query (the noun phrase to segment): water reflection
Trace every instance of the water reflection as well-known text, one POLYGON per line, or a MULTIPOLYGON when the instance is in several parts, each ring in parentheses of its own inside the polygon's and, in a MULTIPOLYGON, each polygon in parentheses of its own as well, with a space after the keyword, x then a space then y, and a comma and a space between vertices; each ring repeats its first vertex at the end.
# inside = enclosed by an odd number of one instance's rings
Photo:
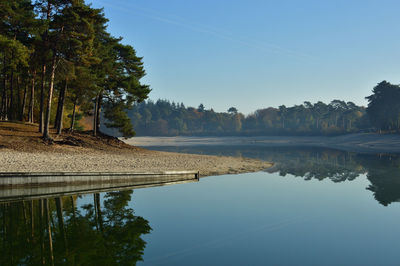
MULTIPOLYGON (((364 197, 376 199, 379 203, 386 206, 400 200, 400 158, 395 155, 370 155, 319 149, 278 149, 234 147, 220 147, 194 148, 181 149, 170 148, 174 151, 241 156, 261 159, 276 162, 276 166, 267 170, 275 175, 257 174, 208 178, 203 182, 170 187, 166 189, 135 189, 135 195, 132 190, 76 196, 77 191, 88 191, 74 188, 71 193, 53 188, 48 191, 33 190, 20 201, 23 190, 14 192, 5 190, 0 200, 0 236, 1 246, 0 265, 134 265, 143 258, 148 265, 160 262, 169 265, 207 265, 211 260, 214 264, 245 265, 346 265, 396 265, 397 256, 396 241, 400 237, 396 222, 399 218, 398 206, 384 209, 372 200, 366 202, 364 197), (152 222, 153 234, 147 220, 135 214, 131 206, 152 222), (366 177, 370 183, 362 182, 351 182, 366 177), (300 180, 324 180, 329 182, 304 182, 300 180), (345 193, 340 193, 342 188, 346 189, 345 193)), ((101 187, 90 192, 105 191, 101 187)))
POLYGON ((131 199, 133 191, 110 192, 103 194, 94 193, 84 199, 92 198, 91 203, 86 203, 78 207, 80 199, 76 196, 71 196, 41 199, 26 201, 0 203, 0 230, 1 248, 0 265, 57 265, 61 264, 72 265, 135 265, 137 261, 141 261, 146 243, 141 236, 150 233, 151 229, 147 220, 139 216, 135 216, 134 210, 127 205, 131 199))
POLYGON ((372 191, 375 198, 380 204, 386 206, 394 202, 400 201, 400 156, 395 154, 361 154, 329 149, 313 148, 293 148, 277 147, 273 148, 248 146, 231 147, 223 146, 198 146, 196 147, 150 147, 148 148, 169 151, 218 155, 239 156, 260 159, 276 163, 274 167, 267 170, 267 172, 276 173, 284 177, 289 176, 301 177, 305 180, 323 180, 328 179, 335 183, 347 181, 352 181, 362 174, 365 174, 367 178, 371 183, 366 189, 372 191))

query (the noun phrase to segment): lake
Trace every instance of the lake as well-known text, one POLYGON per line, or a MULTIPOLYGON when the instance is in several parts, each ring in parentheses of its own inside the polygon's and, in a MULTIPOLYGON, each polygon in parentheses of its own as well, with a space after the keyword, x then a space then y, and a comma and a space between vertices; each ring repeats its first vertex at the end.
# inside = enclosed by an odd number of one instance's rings
POLYGON ((288 147, 225 146, 148 147, 154 149, 170 151, 250 157, 275 162, 274 167, 263 172, 245 174, 216 176, 203 178, 198 182, 140 189, 18 201, 0 203, 0 234, 2 251, 0 257, 0 265, 34 264, 113 265, 183 265, 399 265, 398 251, 400 211, 400 156, 393 154, 359 154, 335 150, 288 147))

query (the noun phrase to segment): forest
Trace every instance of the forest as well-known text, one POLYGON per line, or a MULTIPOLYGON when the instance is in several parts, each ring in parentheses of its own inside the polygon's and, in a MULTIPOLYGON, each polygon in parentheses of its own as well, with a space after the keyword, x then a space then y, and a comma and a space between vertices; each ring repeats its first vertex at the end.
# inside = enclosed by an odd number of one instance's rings
MULTIPOLYGON (((282 105, 277 108, 272 107, 256 110, 253 114, 245 115, 241 113, 234 107, 229 108, 226 112, 216 112, 212 109, 206 109, 202 103, 197 108, 187 107, 182 103, 178 103, 162 100, 154 102, 150 100, 135 104, 128 114, 138 135, 155 136, 198 135, 212 135, 216 136, 225 135, 235 136, 240 135, 335 135, 362 132, 400 132, 400 86, 383 81, 373 88, 372 95, 366 97, 369 103, 367 107, 358 106, 352 102, 347 102, 340 100, 334 100, 327 104, 320 101, 316 103, 306 102, 302 104, 289 107, 282 105)), ((117 133, 104 129, 110 133, 117 133)))
POLYGON ((102 9, 93 8, 82 0, 0 0, 0 14, 1 18, 0 29, 0 120, 16 121, 38 123, 38 131, 43 133, 43 139, 51 140, 49 128, 54 127, 59 135, 64 128, 74 130, 77 119, 83 116, 92 117, 93 123, 93 134, 97 136, 103 116, 107 121, 107 126, 118 130, 120 135, 133 136, 134 132, 126 111, 133 103, 145 100, 150 91, 149 86, 141 84, 140 79, 145 75, 142 58, 138 57, 133 46, 122 44, 122 38, 114 38, 107 30, 107 20, 102 9))
POLYGON ((177 104, 164 100, 159 100, 155 102, 149 101, 134 105, 133 109, 128 112, 136 131, 138 135, 256 135, 277 135, 285 134, 306 135, 335 134, 352 132, 357 131, 361 128, 368 128, 369 125, 365 118, 366 108, 357 106, 353 103, 336 100, 328 104, 320 102, 313 104, 309 102, 291 107, 287 107, 283 105, 278 108, 272 107, 258 110, 253 113, 246 116, 241 113, 234 107, 229 108, 226 112, 216 112, 212 109, 206 109, 201 103, 198 108, 186 107, 182 104, 177 104))

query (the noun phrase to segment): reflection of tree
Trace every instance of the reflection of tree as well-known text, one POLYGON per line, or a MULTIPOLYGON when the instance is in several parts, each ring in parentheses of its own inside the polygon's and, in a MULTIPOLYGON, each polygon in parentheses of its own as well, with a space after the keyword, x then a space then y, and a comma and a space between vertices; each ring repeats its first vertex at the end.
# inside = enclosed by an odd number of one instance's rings
MULTIPOLYGON (((97 212, 100 214, 96 220, 99 225, 102 237, 103 237, 107 255, 115 262, 120 265, 126 265, 141 260, 144 248, 146 243, 141 239, 141 235, 145 233, 149 233, 151 229, 146 220, 141 217, 135 216, 133 210, 126 207, 131 198, 131 191, 124 191, 120 192, 111 192, 106 194, 102 212, 98 203, 97 212), (102 218, 101 214, 104 215, 104 219, 102 218)), ((97 193, 97 199, 99 196, 97 193)))
POLYGON ((156 147, 157 150, 218 155, 240 156, 265 160, 275 163, 275 166, 266 171, 277 173, 282 176, 292 175, 297 177, 301 177, 305 180, 313 180, 311 179, 323 180, 327 178, 334 182, 352 181, 361 174, 367 173, 367 177, 371 184, 367 189, 373 192, 376 200, 380 203, 386 206, 391 203, 396 201, 400 201, 400 156, 392 155, 375 155, 359 154, 335 150, 319 148, 307 148, 301 147, 295 148, 283 147, 231 146, 200 146, 196 147, 156 147))
POLYGON ((132 190, 122 192, 112 192, 105 194, 105 199, 102 207, 99 194, 95 194, 95 204, 88 204, 79 209, 75 208, 75 203, 72 197, 68 197, 53 199, 36 200, 31 202, 16 202, 0 204, 0 236, 1 246, 0 265, 50 265, 54 264, 81 265, 135 265, 137 261, 141 260, 146 243, 141 238, 142 234, 148 234, 151 229, 147 220, 135 215, 133 209, 129 208, 128 204, 131 199, 132 190))
POLYGON ((400 158, 392 156, 375 156, 373 159, 368 161, 368 172, 367 177, 371 184, 367 189, 374 192, 374 196, 377 201, 383 205, 386 206, 393 202, 400 201, 400 158))
POLYGON ((366 168, 357 161, 357 154, 330 149, 312 148, 265 147, 247 146, 239 146, 235 147, 229 146, 214 146, 200 147, 185 147, 181 148, 163 147, 157 147, 157 149, 170 151, 205 154, 222 155, 260 159, 273 162, 277 165, 267 171, 278 172, 281 176, 285 176, 289 174, 298 177, 302 177, 306 180, 316 179, 321 180, 328 178, 334 182, 341 182, 347 180, 353 180, 359 175, 366 172, 366 168))
POLYGON ((304 177, 305 180, 309 180, 316 179, 321 181, 327 178, 334 182, 342 182, 346 180, 352 181, 360 174, 365 172, 365 170, 355 159, 353 154, 334 150, 324 150, 308 149, 306 150, 296 150, 285 153, 275 153, 271 155, 270 160, 277 160, 279 164, 275 171, 279 172, 281 176, 285 176, 288 174, 300 177, 304 177))

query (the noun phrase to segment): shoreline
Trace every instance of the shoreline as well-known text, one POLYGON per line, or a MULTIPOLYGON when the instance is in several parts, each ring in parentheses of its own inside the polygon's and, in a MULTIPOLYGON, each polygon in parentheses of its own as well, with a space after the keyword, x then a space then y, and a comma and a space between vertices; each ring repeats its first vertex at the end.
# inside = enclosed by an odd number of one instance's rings
POLYGON ((104 152, 77 147, 72 151, 57 151, 53 152, 45 151, 36 152, 18 151, 7 149, 0 149, 0 172, 28 172, 32 173, 45 172, 110 172, 130 172, 134 173, 149 172, 174 171, 199 171, 200 177, 255 172, 265 170, 272 166, 272 163, 251 159, 237 157, 217 156, 175 153, 169 152, 153 151, 142 149, 134 151, 112 152, 104 152))
POLYGON ((53 128, 52 132, 54 139, 51 144, 43 141, 36 125, 7 122, 0 122, 0 172, 103 172, 108 173, 123 172, 132 173, 178 171, 193 171, 200 172, 200 176, 222 175, 261 171, 271 167, 272 163, 257 160, 235 157, 201 155, 154 151, 130 145, 116 138, 102 134, 94 137, 90 131, 82 132, 72 132, 65 131, 60 135, 56 135, 53 128))

